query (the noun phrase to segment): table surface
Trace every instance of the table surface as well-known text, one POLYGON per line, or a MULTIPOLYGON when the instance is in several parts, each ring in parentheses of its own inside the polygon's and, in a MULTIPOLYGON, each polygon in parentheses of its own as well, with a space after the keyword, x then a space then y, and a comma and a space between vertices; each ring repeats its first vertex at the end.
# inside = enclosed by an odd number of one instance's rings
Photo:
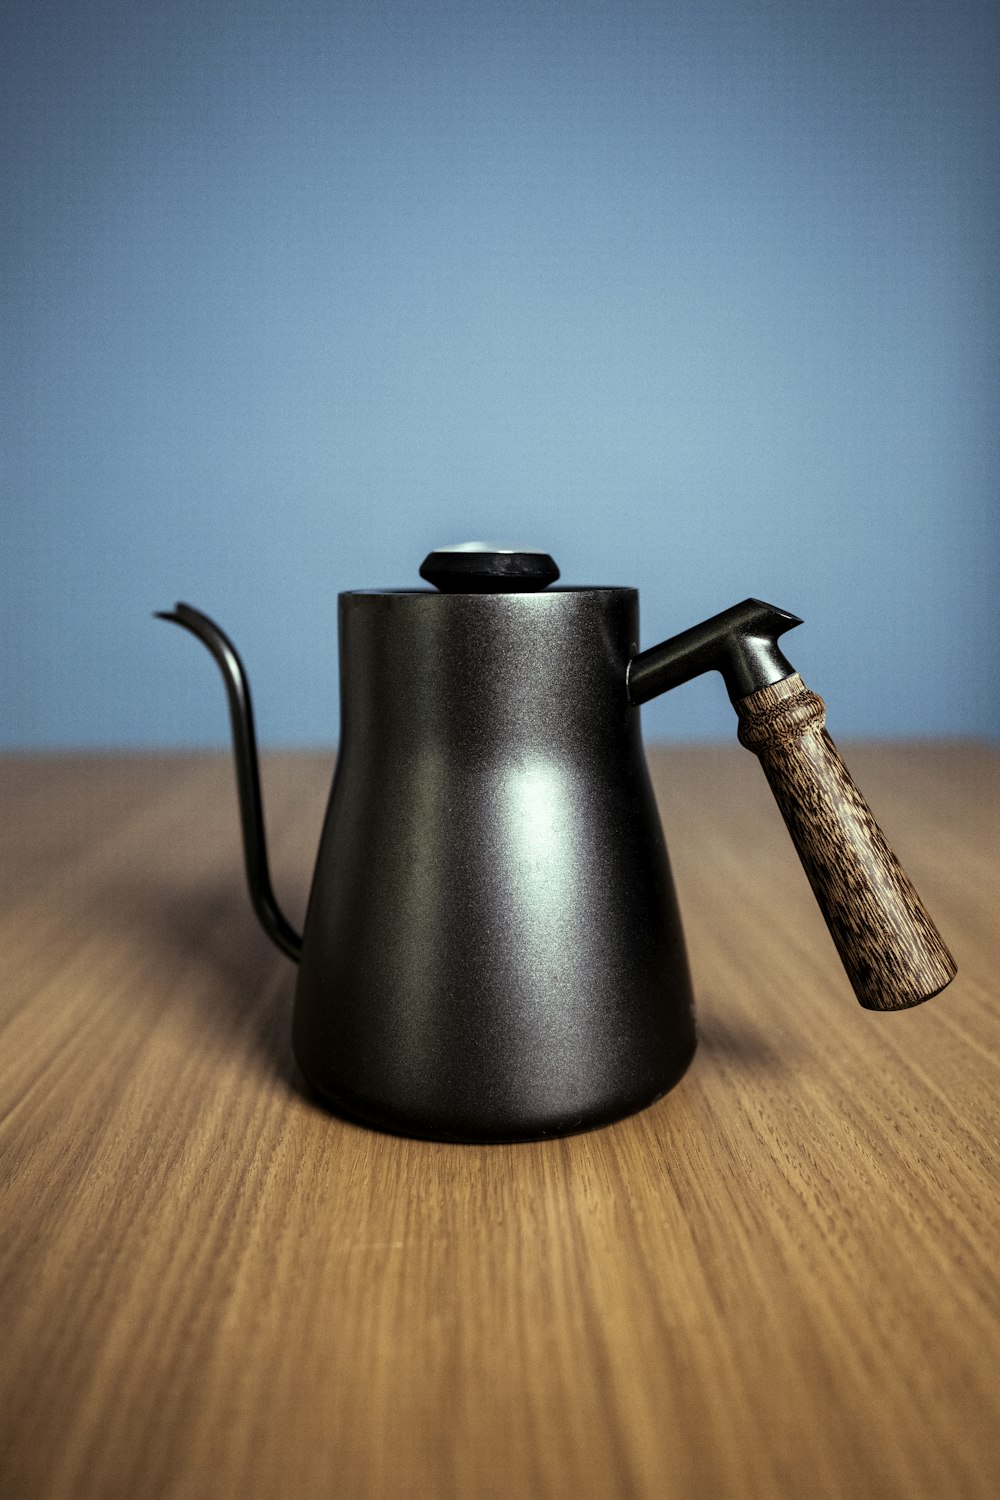
MULTIPOLYGON (((995 1497, 1000 1491, 998 1150, 1000 754, 982 745, 856 746, 845 758, 959 960, 959 978, 942 996, 905 1014, 868 1014, 855 1003, 756 762, 736 747, 653 751, 650 759, 680 893, 698 1000, 700 1051, 678 1088, 638 1116, 578 1137, 506 1146, 440 1144, 382 1135, 326 1114, 302 1088, 288 1042, 294 971, 257 928, 244 895, 230 764, 220 755, 0 760, 3 983, 0 999, 0 1490, 18 1500, 156 1500, 582 1497, 995 1497)), ((289 753, 264 760, 275 885, 291 915, 301 916, 333 756, 289 753)))

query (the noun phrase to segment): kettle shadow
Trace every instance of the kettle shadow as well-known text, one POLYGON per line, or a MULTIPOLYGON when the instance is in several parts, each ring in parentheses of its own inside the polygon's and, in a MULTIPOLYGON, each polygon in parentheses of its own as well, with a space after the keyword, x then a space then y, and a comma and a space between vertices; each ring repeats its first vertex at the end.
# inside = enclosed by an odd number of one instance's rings
POLYGON ((754 1021, 730 1014, 726 1017, 721 1000, 717 1004, 714 997, 707 996, 704 1005, 699 1004, 696 1017, 698 1043, 697 1054, 704 1059, 712 1058, 728 1071, 747 1072, 774 1077, 788 1073, 793 1065, 787 1047, 776 1047, 770 1037, 754 1021))

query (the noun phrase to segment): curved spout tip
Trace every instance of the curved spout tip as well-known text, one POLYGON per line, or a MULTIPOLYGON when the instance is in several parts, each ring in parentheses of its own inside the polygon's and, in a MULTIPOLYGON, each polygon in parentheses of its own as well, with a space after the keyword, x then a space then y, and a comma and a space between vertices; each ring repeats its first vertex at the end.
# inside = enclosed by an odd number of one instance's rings
POLYGON ((154 611, 152 617, 176 624, 188 630, 202 640, 217 657, 217 648, 224 640, 231 649, 231 643, 210 619, 194 608, 178 601, 171 610, 154 611))
POLYGON ((223 633, 217 625, 200 611, 185 603, 178 601, 171 610, 154 611, 152 617, 181 625, 193 630, 197 634, 210 634, 223 638, 223 633))

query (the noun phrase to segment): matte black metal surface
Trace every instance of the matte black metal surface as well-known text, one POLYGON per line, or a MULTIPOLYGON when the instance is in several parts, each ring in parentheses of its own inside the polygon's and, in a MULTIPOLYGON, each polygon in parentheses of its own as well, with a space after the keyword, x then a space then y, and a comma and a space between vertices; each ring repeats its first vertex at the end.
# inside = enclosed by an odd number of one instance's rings
POLYGON ((512 550, 469 544, 460 548, 435 550, 425 558, 419 570, 421 576, 443 592, 531 592, 543 589, 559 578, 559 570, 550 554, 534 550, 512 550))
POLYGON ((347 593, 340 596, 341 745, 305 928, 294 1021, 295 1054, 308 1080, 337 1107, 372 1123, 412 1134, 464 1140, 510 1140, 570 1131, 613 1120, 657 1098, 682 1075, 695 1046, 690 983, 673 885, 640 737, 638 711, 627 702, 626 670, 637 636, 637 595, 632 589, 588 589, 526 594, 347 593))
POLYGON ((741 698, 793 675, 794 669, 776 644, 781 634, 804 622, 797 616, 760 600, 748 599, 636 656, 628 671, 629 700, 638 705, 709 670, 721 672, 734 705, 741 698))
POLYGON ((274 896, 268 865, 253 710, 248 680, 237 650, 226 634, 207 616, 185 603, 178 603, 173 612, 157 612, 156 617, 181 625, 202 641, 217 662, 225 683, 230 714, 239 807, 241 821, 246 878, 253 908, 266 932, 283 953, 297 961, 301 950, 301 938, 284 916, 274 896))
POLYGON ((250 692, 236 649, 214 622, 185 604, 165 615, 202 639, 222 669, 229 696, 248 881, 256 911, 273 941, 300 964, 293 1030, 298 1065, 315 1089, 344 1113, 404 1133, 465 1141, 518 1141, 610 1122, 655 1100, 679 1079, 695 1050, 693 1002, 675 894, 640 737, 638 704, 703 672, 718 669, 735 703, 794 674, 776 641, 801 619, 753 598, 639 654, 637 593, 631 588, 541 589, 558 572, 548 555, 472 547, 429 555, 420 571, 443 590, 358 591, 340 595, 341 745, 301 941, 275 904, 268 873, 250 692))

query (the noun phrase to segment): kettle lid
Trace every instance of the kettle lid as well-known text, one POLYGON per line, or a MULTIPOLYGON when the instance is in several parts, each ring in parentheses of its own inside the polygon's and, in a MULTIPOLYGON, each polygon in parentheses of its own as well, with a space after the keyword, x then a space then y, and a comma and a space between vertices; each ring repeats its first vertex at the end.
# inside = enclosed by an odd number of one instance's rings
POLYGON ((559 569, 551 556, 545 552, 526 548, 511 549, 480 542, 469 542, 434 549, 424 560, 419 570, 420 576, 444 593, 517 593, 541 591, 559 578, 559 569))

